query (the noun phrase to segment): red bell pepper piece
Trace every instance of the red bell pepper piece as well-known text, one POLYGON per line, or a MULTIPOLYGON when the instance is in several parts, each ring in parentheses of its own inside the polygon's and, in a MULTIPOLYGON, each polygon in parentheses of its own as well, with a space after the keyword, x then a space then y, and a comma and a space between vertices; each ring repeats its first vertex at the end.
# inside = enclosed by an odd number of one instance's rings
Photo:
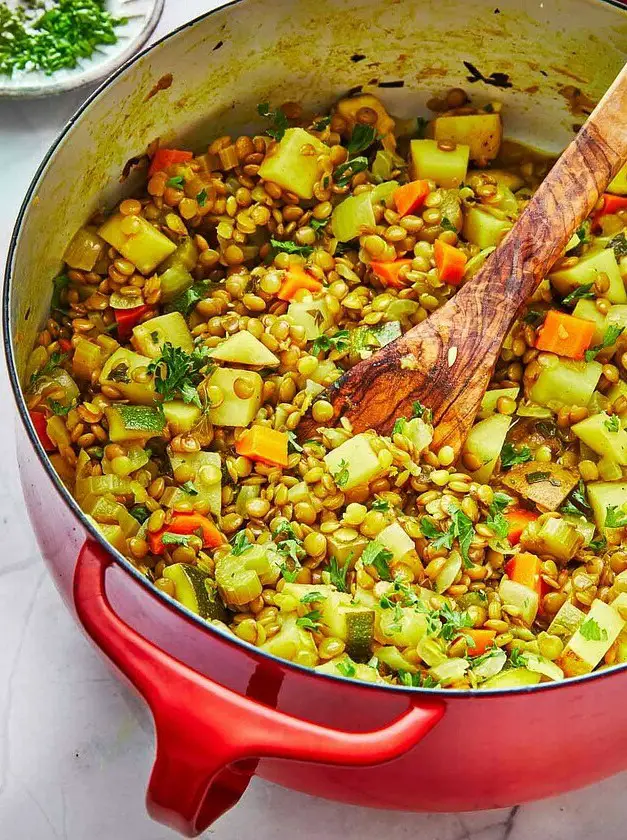
POLYGON ((600 227, 599 220, 603 215, 616 214, 619 210, 623 210, 627 209, 627 197, 615 195, 606 192, 602 197, 603 203, 601 207, 596 213, 593 219, 593 229, 598 230, 600 227))
POLYGON ((460 283, 464 275, 467 258, 465 254, 460 249, 453 246, 438 239, 434 244, 434 257, 440 280, 451 285, 456 286, 460 283))
POLYGON ((72 344, 70 340, 65 338, 59 338, 59 345, 61 349, 64 353, 69 353, 72 349, 72 344))
POLYGON ((509 529, 508 536, 508 540, 512 546, 518 544, 523 531, 528 524, 538 518, 539 514, 532 511, 520 508, 514 508, 507 511, 503 514, 508 523, 509 529))
POLYGON ((156 555, 160 555, 164 553, 163 534, 168 533, 183 535, 190 535, 195 534, 202 535, 203 543, 203 548, 214 548, 226 542, 225 537, 208 517, 197 513, 180 513, 174 515, 171 522, 165 525, 160 531, 153 533, 147 532, 148 540, 151 552, 156 555))
POLYGON ((193 153, 189 151, 172 149, 158 149, 155 153, 152 159, 148 174, 151 176, 158 171, 164 170, 173 165, 179 163, 185 163, 193 158, 193 153))
POLYGON ((30 417, 41 444, 46 452, 52 452, 56 450, 56 447, 47 434, 47 417, 41 412, 29 411, 30 417))
POLYGON ((139 322, 145 313, 151 311, 151 307, 145 304, 140 306, 129 309, 118 309, 114 310, 118 331, 118 336, 120 340, 125 341, 130 339, 133 329, 139 322))

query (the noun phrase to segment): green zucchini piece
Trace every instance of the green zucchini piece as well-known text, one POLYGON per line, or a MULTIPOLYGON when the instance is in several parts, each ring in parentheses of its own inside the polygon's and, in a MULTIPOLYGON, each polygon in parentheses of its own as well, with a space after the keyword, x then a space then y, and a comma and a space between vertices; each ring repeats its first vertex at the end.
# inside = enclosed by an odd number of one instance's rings
POLYGON ((616 258, 612 249, 606 249, 593 252, 583 257, 572 267, 554 272, 548 276, 552 285, 561 295, 565 296, 580 286, 594 282, 600 272, 606 273, 610 281, 610 287, 605 296, 614 304, 627 304, 627 295, 625 291, 625 287, 616 258))
POLYGON ((559 359, 551 366, 543 367, 538 377, 529 391, 529 399, 533 402, 556 411, 565 406, 587 406, 591 399, 602 372, 602 365, 595 361, 588 362, 559 359))
POLYGON ((340 202, 333 210, 331 223, 333 235, 341 242, 347 242, 361 235, 365 231, 372 231, 377 226, 372 205, 371 192, 364 192, 357 195, 352 195, 340 202))
POLYGON ((566 642, 577 630, 586 617, 585 613, 569 601, 566 601, 560 608, 548 628, 548 633, 559 637, 566 642))
POLYGON ((480 461, 481 465, 476 471, 470 473, 475 481, 484 484, 489 481, 501 452, 511 423, 511 417, 499 414, 493 414, 475 424, 470 431, 463 448, 463 453, 472 455, 480 461))
POLYGON ((166 566, 162 575, 173 582, 175 586, 175 599, 192 612, 207 620, 217 620, 226 622, 228 618, 227 612, 221 601, 211 578, 197 567, 190 564, 179 563, 166 566))
POLYGON ((539 608, 539 598, 537 592, 526 586, 503 576, 499 586, 499 595, 503 604, 508 606, 515 607, 520 613, 520 617, 529 628, 535 619, 539 608))
POLYGON ((627 465, 627 432, 621 426, 618 416, 610 417, 607 413, 603 412, 591 416, 573 425, 571 429, 577 437, 599 455, 608 459, 613 462, 623 466, 627 465))
POLYGON ((534 685, 541 681, 541 673, 533 672, 525 668, 516 668, 506 671, 502 671, 495 676, 487 680, 480 685, 481 689, 493 690, 524 687, 534 685))
POLYGON ((109 406, 104 410, 109 424, 109 432, 110 440, 116 443, 135 440, 142 441, 155 436, 161 436, 165 427, 165 417, 162 410, 154 407, 139 405, 127 405, 119 404, 115 406, 109 406))
POLYGON ((334 591, 327 593, 319 608, 322 613, 322 621, 333 636, 342 639, 346 644, 346 649, 349 656, 356 661, 366 662, 371 657, 374 634, 375 616, 374 610, 366 607, 351 604, 349 595, 334 591))
POLYGON ((570 562, 583 544, 583 537, 579 530, 564 519, 555 517, 547 519, 542 518, 530 522, 525 529, 521 537, 521 544, 526 550, 538 555, 548 554, 564 563, 570 562))
POLYGON ((189 271, 180 263, 175 262, 160 275, 161 300, 165 303, 172 301, 190 289, 194 282, 193 278, 189 271))
POLYGON ((167 488, 161 502, 171 508, 181 501, 202 502, 207 504, 211 513, 215 516, 219 516, 221 512, 222 491, 221 486, 221 457, 219 453, 202 451, 194 453, 176 453, 168 449, 169 456, 173 472, 180 466, 188 466, 193 472, 194 477, 192 481, 196 494, 192 496, 180 487, 167 488))
POLYGON ((430 675, 439 683, 444 686, 453 684, 463 679, 471 664, 466 659, 460 658, 449 658, 444 662, 431 668, 430 675))

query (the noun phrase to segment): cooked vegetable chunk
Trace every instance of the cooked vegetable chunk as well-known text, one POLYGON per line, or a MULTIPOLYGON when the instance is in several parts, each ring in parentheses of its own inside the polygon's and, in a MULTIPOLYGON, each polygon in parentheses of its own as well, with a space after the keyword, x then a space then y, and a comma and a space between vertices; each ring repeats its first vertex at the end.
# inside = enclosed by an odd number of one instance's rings
POLYGON ((314 183, 319 179, 322 171, 317 157, 329 154, 329 148, 317 138, 301 128, 288 128, 281 140, 270 153, 266 155, 259 169, 259 177, 266 181, 270 181, 304 199, 312 199, 314 183))
POLYGON ((515 466, 507 472, 503 479, 504 485, 536 505, 542 510, 556 510, 563 502, 578 482, 579 478, 578 474, 553 462, 543 463, 531 461, 515 466))
POLYGON ((447 141, 468 146, 470 159, 474 161, 484 161, 491 160, 497 157, 500 149, 502 134, 502 127, 501 118, 498 113, 488 114, 465 115, 459 116, 444 116, 436 118, 433 123, 433 132, 435 141, 447 141))
POLYGON ((122 214, 116 214, 108 219, 98 230, 98 235, 117 250, 143 274, 148 275, 171 254, 176 250, 176 245, 155 227, 141 216, 134 216, 134 232, 127 232, 127 224, 122 214))
POLYGON ((410 141, 413 172, 416 179, 431 179, 439 186, 446 188, 458 187, 465 179, 468 167, 469 153, 469 146, 460 143, 450 150, 443 151, 435 140, 424 139, 410 141))

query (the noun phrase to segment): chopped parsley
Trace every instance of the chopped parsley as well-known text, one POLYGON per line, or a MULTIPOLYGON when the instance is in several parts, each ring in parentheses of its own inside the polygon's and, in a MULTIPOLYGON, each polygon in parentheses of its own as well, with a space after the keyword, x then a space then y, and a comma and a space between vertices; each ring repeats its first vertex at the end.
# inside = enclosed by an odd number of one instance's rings
POLYGON ((124 362, 120 362, 111 369, 108 374, 107 379, 114 382, 123 383, 130 383, 129 366, 124 362))
POLYGON ((287 582, 294 583, 300 573, 301 569, 300 563, 295 564, 291 568, 287 563, 283 563, 280 568, 283 577, 287 582))
POLYGON ((180 190, 182 190, 185 184, 185 180, 183 176, 175 176, 168 179, 165 186, 180 190))
POLYGON ((347 149, 350 155, 357 155, 371 146, 378 136, 377 132, 374 126, 358 123, 354 127, 349 141, 347 145, 347 149))
POLYGON ((607 247, 611 247, 612 248, 617 259, 624 256, 627 256, 627 238, 624 232, 621 232, 611 239, 607 247))
POLYGON ((589 618, 583 622, 579 628, 579 632, 584 639, 588 641, 605 641, 608 637, 607 631, 600 626, 596 620, 592 618, 589 618))
POLYGON ((441 548, 451 549, 455 539, 458 540, 465 568, 473 565, 469 557, 469 548, 475 534, 472 520, 460 509, 456 509, 450 512, 451 524, 446 532, 440 531, 431 519, 424 517, 420 520, 420 527, 424 536, 431 541, 432 547, 437 550, 441 548))
POLYGON ((354 175, 367 169, 369 164, 366 157, 361 156, 353 158, 337 167, 333 173, 333 180, 337 186, 344 187, 348 185, 354 175))
POLYGON ((200 398, 196 387, 202 378, 200 374, 201 369, 206 366, 210 358, 209 350, 204 347, 195 348, 190 355, 179 347, 175 347, 167 341, 161 349, 161 355, 148 365, 148 373, 154 374, 156 391, 166 400, 171 400, 179 396, 187 403, 191 403, 202 409, 200 398))
POLYGON ((47 403, 49 407, 55 415, 60 416, 66 416, 72 408, 72 405, 67 405, 65 406, 56 400, 48 398, 47 403))
POLYGON ((327 352, 331 350, 335 350, 340 353, 345 352, 349 347, 349 329, 338 330, 333 336, 322 335, 314 340, 311 351, 314 356, 322 352, 327 352))
POLYGON ((519 648, 516 647, 511 650, 509 657, 509 663, 513 668, 517 668, 526 667, 527 663, 527 659, 526 658, 519 648))
POLYGON ((342 660, 344 661, 337 662, 336 665, 337 670, 344 676, 349 678, 355 676, 356 672, 355 666, 351 662, 347 660, 342 660))
POLYGON ((623 332, 625 328, 614 325, 610 325, 606 330, 600 345, 596 345, 585 352, 585 360, 589 362, 596 358, 598 353, 607 348, 612 346, 623 332))
POLYGON ((389 566, 389 561, 393 558, 393 554, 388 550, 377 540, 372 540, 366 547, 361 555, 361 559, 364 565, 370 565, 375 568, 380 579, 386 581, 392 581, 392 575, 389 566))
POLYGON ((533 326, 537 326, 543 321, 545 317, 545 313, 530 308, 523 318, 524 322, 533 326))
POLYGON ((245 531, 240 531, 235 535, 231 541, 231 554, 237 556, 238 556, 253 548, 253 544, 249 540, 245 531))
POLYGON ((371 503, 371 509, 377 511, 382 512, 386 512, 390 509, 390 504, 385 500, 377 498, 371 503))
POLYGON ((67 357, 67 354, 62 354, 58 352, 53 352, 43 366, 38 370, 31 374, 29 385, 32 388, 41 378, 50 377, 58 367, 60 367, 67 357))
POLYGON ((279 108, 273 111, 269 106, 268 102, 258 104, 257 109, 259 115, 272 121, 272 126, 265 132, 279 142, 282 139, 286 130, 289 126, 288 119, 284 112, 279 108))
POLYGON ((301 603, 307 605, 312 603, 321 602, 326 600, 326 596, 317 591, 313 591, 308 593, 301 598, 301 603))
POLYGON ((627 526, 627 514, 613 504, 606 507, 606 516, 604 524, 606 528, 621 528, 627 526))
POLYGON ((142 525, 151 515, 147 508, 143 505, 136 505, 129 510, 130 514, 142 525))
POLYGON ((444 216, 443 215, 440 225, 444 231, 452 231, 457 233, 457 229, 455 225, 451 221, 448 217, 444 216))
POLYGON ((503 512, 513 500, 510 496, 501 492, 495 492, 493 500, 489 507, 488 516, 485 523, 492 529, 496 537, 503 539, 507 538, 509 531, 509 525, 507 519, 504 517, 503 512))
POLYGON ((327 225, 330 220, 330 216, 323 219, 310 218, 309 225, 317 234, 327 225))
POLYGON ((530 449, 528 446, 524 445, 517 450, 512 443, 505 443, 501 451, 501 464, 502 468, 507 468, 530 461, 532 458, 532 454, 530 449))
POLYGON ((331 117, 329 116, 326 116, 317 121, 313 125, 314 130, 318 131, 322 131, 330 125, 331 117))
POLYGON ((201 208, 205 206, 207 201, 208 195, 207 190, 203 188, 196 196, 196 200, 198 204, 201 208))
POLYGON ((64 291, 70 285, 70 281, 68 275, 59 275, 53 279, 53 290, 51 302, 51 309, 65 314, 69 311, 63 307, 61 298, 64 291))
POLYGON ((605 550, 607 546, 607 541, 604 536, 599 538, 599 539, 591 541, 588 545, 588 548, 593 551, 599 552, 605 550))
POLYGON ((199 495, 199 492, 195 485, 192 481, 187 481, 180 485, 180 489, 189 495, 195 496, 199 495))
POLYGON ((339 463, 339 470, 333 475, 336 485, 341 488, 345 486, 349 480, 350 474, 349 476, 348 464, 346 460, 342 459, 339 463))
POLYGON ((455 610, 446 602, 440 610, 440 618, 442 621, 442 627, 440 632, 440 636, 447 641, 451 641, 456 637, 463 634, 463 629, 473 627, 473 621, 468 613, 455 610))
POLYGON ((169 545, 188 546, 190 539, 192 535, 178 534, 167 532, 162 535, 162 541, 163 545, 169 545))
POLYGON ((427 423, 432 423, 432 410, 424 405, 419 401, 414 401, 412 404, 412 419, 423 419, 427 423))
POLYGON ((452 548, 453 538, 452 534, 448 531, 444 532, 439 529, 435 524, 434 520, 427 517, 422 517, 419 524, 422 533, 424 537, 431 541, 432 547, 437 550, 441 548, 445 548, 449 550, 452 548))
POLYGON ((617 415, 612 415, 604 420, 604 425, 607 430, 612 433, 618 433, 620 429, 620 423, 619 419, 617 415))
POLYGON ((296 620, 296 625, 305 629, 315 632, 319 631, 319 623, 322 616, 319 610, 313 610, 296 620))
POLYGON ((346 579, 349 569, 349 560, 341 567, 335 557, 331 557, 327 571, 329 575, 330 583, 341 592, 348 592, 346 579))
POLYGON ((562 303, 564 305, 572 304, 581 299, 591 299, 595 298, 595 293, 591 291, 594 284, 593 282, 579 285, 571 292, 567 296, 563 298, 562 303))

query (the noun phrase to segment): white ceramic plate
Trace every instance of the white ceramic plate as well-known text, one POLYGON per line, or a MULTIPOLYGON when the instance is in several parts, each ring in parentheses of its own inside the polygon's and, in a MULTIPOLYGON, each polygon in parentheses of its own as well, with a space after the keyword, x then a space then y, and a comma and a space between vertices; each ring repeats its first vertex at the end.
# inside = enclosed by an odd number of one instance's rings
POLYGON ((90 59, 80 59, 76 67, 57 71, 50 76, 41 71, 18 71, 11 77, 0 75, 0 97, 39 97, 63 92, 101 80, 134 55, 147 40, 154 29, 162 13, 164 0, 108 0, 105 8, 116 18, 127 18, 127 24, 116 28, 117 42, 111 45, 99 45, 90 59))

